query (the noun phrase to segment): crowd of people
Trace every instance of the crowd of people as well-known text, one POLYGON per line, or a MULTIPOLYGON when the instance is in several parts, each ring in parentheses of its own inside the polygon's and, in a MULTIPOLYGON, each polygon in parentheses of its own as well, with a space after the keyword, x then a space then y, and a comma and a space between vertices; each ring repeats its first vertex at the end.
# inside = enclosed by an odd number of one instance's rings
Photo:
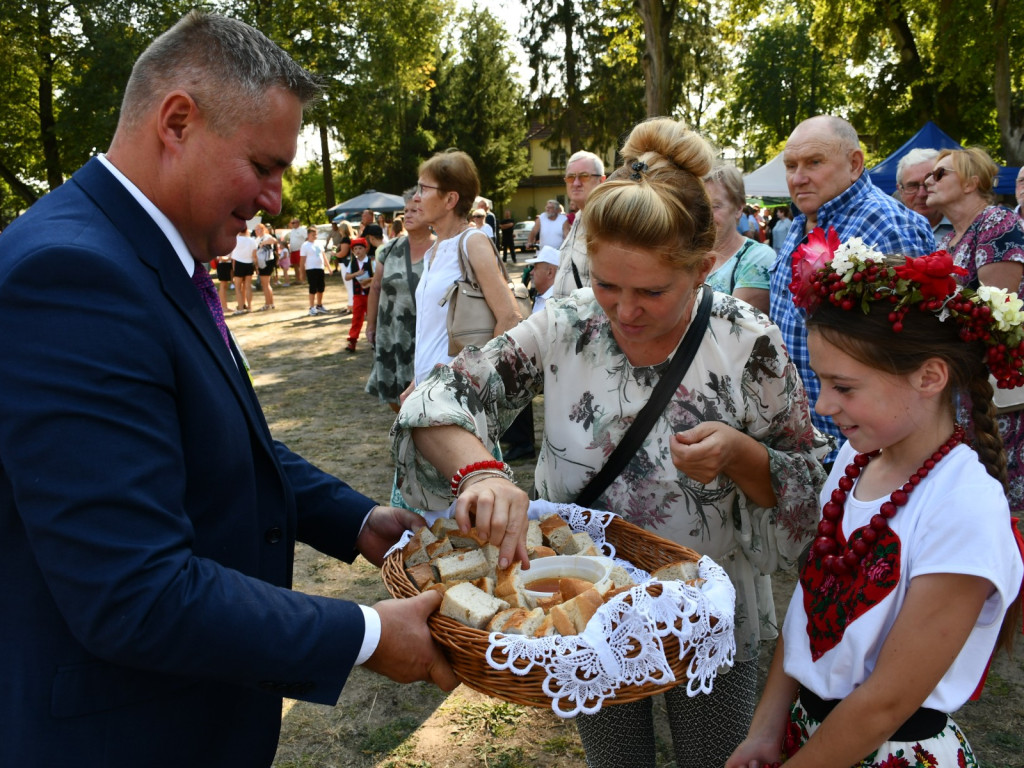
MULTIPOLYGON (((5 618, 0 763, 62 766, 269 766, 275 756, 283 695, 333 706, 356 664, 404 683, 423 679, 450 691, 458 680, 427 629, 439 592, 367 605, 292 591, 291 566, 296 540, 349 563, 360 553, 376 565, 404 532, 425 525, 420 512, 447 510, 497 548, 498 567, 525 562, 529 493, 514 482, 509 461, 536 459, 535 496, 604 509, 716 560, 735 586, 734 655, 719 671, 711 693, 690 697, 682 685, 664 693, 677 766, 895 766, 909 754, 936 768, 979 764, 951 715, 981 684, 990 655, 1019 632, 1023 553, 1009 514, 1024 507, 1024 405, 996 405, 996 392, 1024 384, 1024 224, 1016 213, 994 202, 994 161, 977 148, 907 155, 892 196, 870 182, 855 128, 843 119, 822 114, 797 124, 784 149, 791 204, 766 221, 747 201, 740 172, 719 163, 709 142, 677 120, 656 117, 634 126, 609 174, 596 153, 575 152, 564 172, 569 214, 550 200, 531 231, 533 303, 526 309, 506 269, 513 216, 496 219, 471 156, 453 149, 425 159, 391 222, 364 210, 358 229, 339 221, 320 246, 317 229, 295 219, 283 238, 254 217, 280 214, 282 174, 294 155, 304 107, 320 94, 316 80, 262 34, 242 22, 194 11, 149 46, 133 67, 112 145, 0 235, 0 323, 8 331, 0 360, 0 567, 5 618), (394 410, 392 499, 380 505, 273 440, 225 317, 232 283, 237 314, 252 311, 254 273, 270 312, 276 272, 308 287, 310 316, 324 315, 325 276, 336 268, 345 282, 351 318, 346 350, 355 354, 364 323, 375 360, 366 391, 394 410), (477 288, 484 327, 468 346, 448 330, 452 285, 477 288), (779 568, 799 568, 799 580, 779 633, 765 580, 779 568), (756 661, 762 640, 779 635, 775 656, 760 696, 756 661), (545 421, 538 442, 531 413, 540 394, 545 421), (631 454, 613 450, 629 435, 639 438, 631 454)), ((653 708, 649 697, 576 718, 588 766, 654 766, 653 708)))

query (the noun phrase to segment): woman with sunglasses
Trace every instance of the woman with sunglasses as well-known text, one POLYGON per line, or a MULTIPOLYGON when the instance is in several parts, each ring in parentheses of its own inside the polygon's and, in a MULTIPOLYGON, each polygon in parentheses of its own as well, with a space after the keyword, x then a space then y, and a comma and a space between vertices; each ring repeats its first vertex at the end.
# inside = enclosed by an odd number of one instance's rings
MULTIPOLYGON (((975 146, 961 150, 943 149, 936 158, 932 172, 925 179, 928 205, 948 218, 954 229, 938 241, 938 247, 951 253, 956 265, 965 268, 968 274, 959 280, 972 288, 985 285, 1021 295, 1024 282, 1024 223, 1011 210, 995 204, 994 184, 999 168, 985 151, 975 146)), ((1016 410, 997 416, 1008 460, 1009 498, 1011 509, 1017 511, 1024 509, 1024 410, 1016 410)))

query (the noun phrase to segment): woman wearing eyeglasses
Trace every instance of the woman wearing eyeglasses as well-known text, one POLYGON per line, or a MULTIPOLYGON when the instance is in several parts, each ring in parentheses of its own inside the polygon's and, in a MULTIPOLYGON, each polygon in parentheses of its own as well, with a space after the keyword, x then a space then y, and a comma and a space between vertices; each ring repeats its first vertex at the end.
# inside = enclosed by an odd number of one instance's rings
POLYGON ((485 232, 470 225, 467 217, 481 189, 475 163, 465 152, 449 151, 435 155, 421 164, 414 202, 419 208, 420 220, 433 228, 438 239, 425 256, 423 272, 416 289, 416 320, 414 381, 406 392, 426 378, 436 364, 446 364, 454 358, 448 354, 447 307, 440 304, 453 283, 461 278, 458 254, 460 241, 489 307, 496 318, 494 337, 517 325, 521 318, 500 268, 492 240, 485 232))
MULTIPOLYGON (((983 149, 972 147, 962 150, 943 150, 938 154, 932 171, 925 179, 928 205, 946 216, 953 225, 953 231, 939 240, 938 247, 952 253, 956 264, 969 272, 959 280, 974 289, 983 284, 1021 295, 1024 281, 1024 224, 1011 210, 995 204, 994 184, 999 168, 983 149)), ((1009 498, 1011 509, 1017 511, 1024 509, 1024 410, 1016 410, 997 416, 1008 460, 1009 498)))

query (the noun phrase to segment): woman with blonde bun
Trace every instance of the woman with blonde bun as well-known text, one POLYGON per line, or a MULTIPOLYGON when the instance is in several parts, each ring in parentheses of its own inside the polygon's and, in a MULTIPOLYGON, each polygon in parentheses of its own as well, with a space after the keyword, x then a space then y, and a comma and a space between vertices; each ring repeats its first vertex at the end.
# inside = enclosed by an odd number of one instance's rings
MULTIPOLYGON (((399 486, 406 499, 423 509, 444 509, 451 503, 450 479, 468 465, 500 456, 498 442, 507 425, 536 395, 544 393, 545 428, 534 479, 539 498, 571 503, 602 466, 645 404, 691 326, 701 339, 697 355, 643 442, 622 471, 590 506, 615 512, 631 522, 713 558, 728 573, 737 591, 734 664, 716 677, 713 693, 689 698, 684 683, 665 694, 678 766, 721 766, 745 734, 755 706, 759 633, 754 576, 794 561, 813 535, 823 471, 816 457, 819 438, 811 424, 806 394, 777 329, 767 318, 731 296, 714 292, 703 283, 714 263, 715 221, 703 177, 710 171, 715 153, 706 141, 677 121, 661 118, 636 125, 622 150, 625 165, 592 192, 583 211, 592 286, 547 303, 544 309, 478 350, 467 351, 423 381, 405 402, 393 432, 399 486), (708 296, 711 314, 705 325, 694 321, 708 296)), ((643 701, 605 706, 596 714, 576 718, 589 766, 655 766, 652 700, 643 701)), ((482 510, 488 527, 501 532, 501 557, 525 559, 527 495, 499 470, 479 473, 458 486, 456 506, 482 510)))

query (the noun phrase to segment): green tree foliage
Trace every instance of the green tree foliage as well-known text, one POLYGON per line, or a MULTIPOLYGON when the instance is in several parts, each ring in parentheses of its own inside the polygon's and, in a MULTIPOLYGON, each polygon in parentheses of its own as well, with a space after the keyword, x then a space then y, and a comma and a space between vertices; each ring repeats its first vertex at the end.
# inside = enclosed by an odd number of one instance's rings
POLYGON ((1024 163, 1024 59, 1009 52, 1019 52, 1024 44, 1024 3, 993 0, 814 0, 815 20, 811 33, 821 47, 851 58, 857 64, 870 63, 874 55, 883 61, 870 79, 868 91, 859 114, 859 129, 877 133, 882 151, 893 150, 927 119, 933 119, 942 129, 963 143, 980 143, 1012 163, 1024 163))
POLYGON ((818 48, 810 38, 811 8, 805 4, 760 20, 743 35, 739 62, 731 74, 726 92, 727 107, 720 115, 715 125, 716 134, 730 138, 735 145, 744 148, 743 162, 749 170, 771 159, 781 148, 798 123, 817 114, 830 113, 846 115, 855 84, 846 72, 846 62, 840 57, 818 48))
POLYGON ((483 194, 500 206, 510 198, 518 183, 529 171, 526 149, 523 145, 527 121, 522 89, 513 76, 515 61, 509 48, 504 27, 488 12, 475 8, 460 15, 455 26, 459 31, 439 65, 437 76, 438 84, 433 115, 439 147, 456 147, 468 153, 477 164, 483 194))
POLYGON ((587 39, 593 39, 594 25, 599 24, 600 12, 597 3, 583 5, 572 0, 520 0, 527 12, 521 42, 528 55, 528 64, 532 71, 529 90, 534 104, 534 114, 553 132, 548 142, 553 148, 559 146, 564 138, 570 142, 570 153, 584 149, 581 131, 584 110, 583 87, 591 72, 591 55, 581 55, 581 48, 587 39))
POLYGON ((420 0, 414 3, 390 3, 385 14, 380 4, 359 0, 360 10, 352 18, 343 39, 335 43, 347 61, 347 71, 337 79, 328 96, 329 126, 344 147, 344 160, 339 195, 344 199, 371 188, 397 194, 415 181, 417 163, 434 148, 434 138, 424 126, 435 82, 433 77, 442 31, 452 8, 451 0, 420 0))

